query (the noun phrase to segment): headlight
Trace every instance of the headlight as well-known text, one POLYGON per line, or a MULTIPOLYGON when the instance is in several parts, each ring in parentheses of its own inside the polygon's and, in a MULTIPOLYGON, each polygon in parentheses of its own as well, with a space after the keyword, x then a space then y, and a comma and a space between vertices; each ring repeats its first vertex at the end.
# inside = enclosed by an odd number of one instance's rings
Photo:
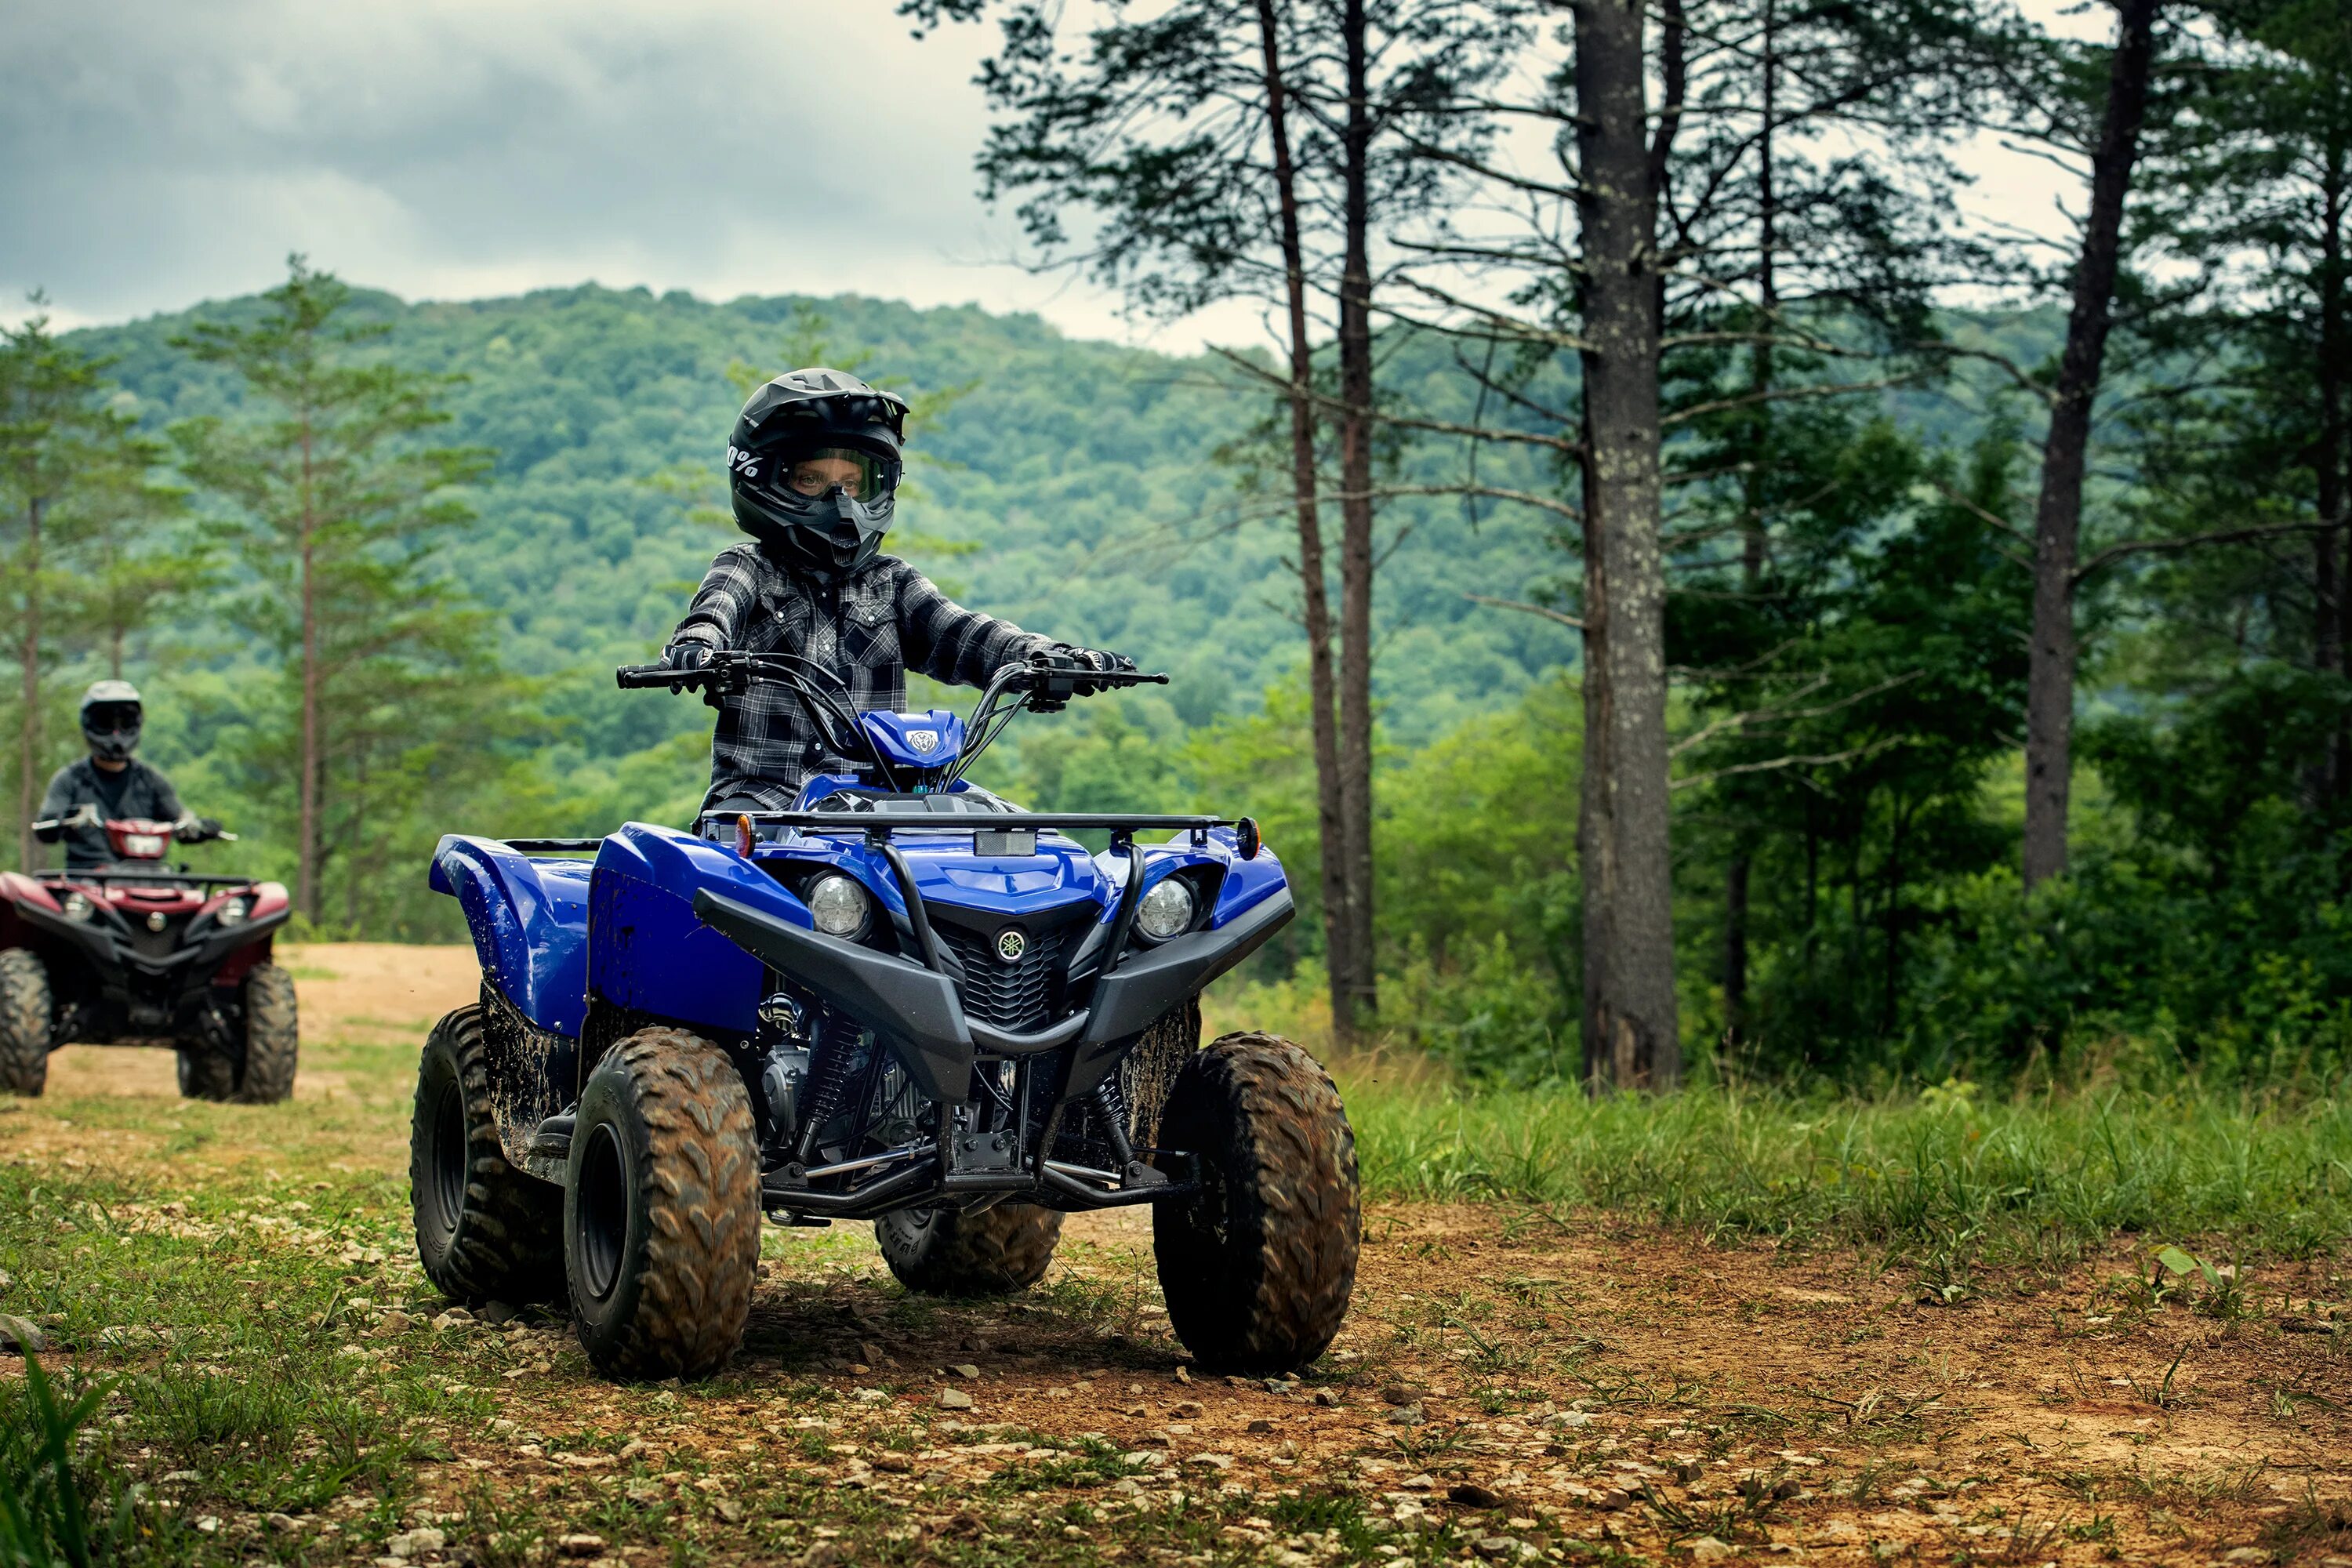
POLYGON ((817 931, 839 938, 854 938, 862 932, 867 924, 869 907, 866 894, 855 880, 838 874, 828 874, 814 881, 805 897, 817 931))
POLYGON ((1137 926, 1152 940, 1164 940, 1181 932, 1191 925, 1194 911, 1194 900, 1187 882, 1176 876, 1166 877, 1143 895, 1136 913, 1137 926))
POLYGON ((62 910, 67 918, 79 921, 88 921, 92 916, 93 905, 87 896, 78 890, 68 893, 63 901, 62 910))
POLYGON ((230 899, 220 905, 215 912, 215 924, 222 926, 228 926, 242 922, 247 912, 247 905, 243 899, 230 899))

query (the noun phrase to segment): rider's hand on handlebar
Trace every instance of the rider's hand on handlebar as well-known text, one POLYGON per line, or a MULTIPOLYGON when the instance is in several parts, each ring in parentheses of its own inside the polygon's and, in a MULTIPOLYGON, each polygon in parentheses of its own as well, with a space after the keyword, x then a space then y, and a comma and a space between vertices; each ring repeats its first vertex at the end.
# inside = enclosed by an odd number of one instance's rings
POLYGON ((684 671, 700 670, 711 662, 714 651, 707 643, 689 639, 673 643, 665 648, 662 657, 662 664, 669 668, 684 671))
POLYGON ((179 842, 189 844, 211 841, 222 835, 222 825, 219 819, 208 817, 187 817, 174 825, 173 833, 179 842))

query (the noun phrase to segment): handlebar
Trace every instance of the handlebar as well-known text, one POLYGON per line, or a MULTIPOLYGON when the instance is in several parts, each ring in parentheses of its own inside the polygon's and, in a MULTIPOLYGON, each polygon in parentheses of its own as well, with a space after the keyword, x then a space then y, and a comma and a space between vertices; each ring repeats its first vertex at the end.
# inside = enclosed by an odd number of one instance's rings
MULTIPOLYGON (((37 820, 29 824, 30 829, 37 833, 82 826, 108 827, 113 825, 100 816, 95 805, 86 804, 63 817, 37 820)), ((213 841, 237 842, 239 835, 218 827, 208 833, 189 836, 178 830, 196 825, 199 819, 189 817, 164 826, 173 830, 173 836, 184 843, 209 842, 213 841)))
MULTIPOLYGON (((618 667, 615 670, 616 686, 623 689, 668 689, 675 694, 697 689, 729 694, 740 693, 753 676, 793 679, 793 672, 761 668, 772 658, 732 650, 715 651, 709 662, 696 668, 683 668, 657 663, 618 667)), ((1006 690, 1034 690, 1066 684, 1099 689, 1171 682, 1165 672, 1103 671, 1085 667, 1034 664, 1012 667, 1006 690)), ((1080 689, 1069 695, 1094 695, 1096 691, 1080 689)))
MULTIPOLYGON (((826 746, 845 759, 875 763, 889 788, 898 789, 894 768, 869 744, 847 686, 835 672, 794 655, 715 650, 702 666, 688 668, 661 664, 624 666, 615 670, 616 686, 623 689, 667 689, 675 694, 698 689, 714 705, 719 697, 745 692, 755 679, 781 685, 799 701, 826 746)), ((967 722, 967 743, 942 780, 950 784, 961 776, 1019 711, 1055 712, 1075 698, 1095 696, 1114 689, 1170 683, 1166 672, 1102 671, 1064 652, 1039 650, 1025 663, 1004 666, 989 682, 967 722)))

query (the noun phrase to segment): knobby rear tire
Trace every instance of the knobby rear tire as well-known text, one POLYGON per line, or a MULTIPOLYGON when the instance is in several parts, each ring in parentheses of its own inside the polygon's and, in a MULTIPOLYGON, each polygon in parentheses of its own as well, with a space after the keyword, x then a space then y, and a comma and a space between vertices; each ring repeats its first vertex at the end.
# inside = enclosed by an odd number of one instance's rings
POLYGON ((296 1078, 299 1039, 298 998, 293 975, 279 966, 266 963, 254 966, 243 984, 245 1051, 241 1080, 236 1084, 235 1099, 247 1104, 278 1104, 291 1097, 296 1078))
POLYGON ((22 949, 0 950, 0 1089, 32 1099, 44 1092, 54 1012, 52 994, 45 965, 35 952, 22 949))
POLYGON ((619 1043, 598 1065, 583 1090, 571 1144, 563 1223, 565 1268, 576 1331, 592 1360, 607 1376, 630 1379, 700 1378, 721 1369, 741 1343, 756 1273, 762 1215, 757 1137, 749 1095, 732 1062, 720 1048, 686 1031, 656 1027, 641 1030, 619 1043))
POLYGON ((236 1098, 237 1084, 236 1066, 233 1058, 225 1050, 205 1040, 181 1041, 176 1047, 178 1089, 183 1098, 215 1102, 227 1102, 236 1098))
POLYGON ((1202 1190, 1154 1206, 1156 1262, 1172 1327, 1182 1343, 1209 1369, 1262 1374, 1291 1372, 1315 1361, 1338 1333, 1351 1297, 1360 1237, 1360 1199, 1354 1137, 1335 1086, 1318 1063, 1288 1041, 1258 1033, 1221 1037, 1187 1061, 1172 1089, 1161 1124, 1160 1146, 1198 1155, 1202 1190))
POLYGON ((469 1303, 500 1300, 516 1304, 555 1300, 563 1290, 562 1244, 562 1195, 559 1188, 516 1170, 505 1158, 493 1100, 479 1007, 471 1005, 446 1016, 432 1030, 421 1055, 412 1127, 411 1185, 412 1211, 421 1265, 430 1281, 448 1298, 469 1303))
POLYGON ((1025 1289, 1042 1279, 1052 1262, 1065 1217, 1061 1213, 1025 1204, 1002 1203, 975 1214, 948 1208, 900 1211, 875 1220, 877 1241, 894 1275, 910 1292, 951 1297, 980 1297, 1008 1294, 1025 1289))

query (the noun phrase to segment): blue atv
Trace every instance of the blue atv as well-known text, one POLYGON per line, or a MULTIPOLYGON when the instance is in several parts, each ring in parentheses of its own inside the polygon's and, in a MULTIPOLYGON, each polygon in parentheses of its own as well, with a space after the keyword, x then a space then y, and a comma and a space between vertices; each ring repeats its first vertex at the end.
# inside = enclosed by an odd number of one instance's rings
POLYGON ((1024 813, 962 776, 1014 717, 1163 676, 1102 673, 1048 654, 999 673, 971 714, 858 712, 837 679, 794 656, 721 653, 705 668, 623 668, 620 686, 723 695, 771 681, 799 700, 845 771, 812 777, 789 810, 706 815, 697 834, 635 822, 599 840, 443 838, 429 883, 461 901, 483 968, 480 1000, 436 1024, 422 1052, 412 1138, 412 1205, 423 1268, 455 1300, 524 1301, 567 1294, 580 1340, 606 1375, 653 1379, 712 1373, 740 1347, 754 1284, 762 1215, 794 1226, 871 1219, 887 1265, 909 1290, 962 1297, 1019 1290, 1043 1277, 1067 1212, 1151 1204, 1159 1273, 1174 1331, 1204 1366, 1257 1373, 1289 1372, 1319 1356, 1339 1329, 1352 1290, 1360 1221, 1354 1137, 1330 1078, 1296 1045, 1259 1033, 1201 1042, 1200 994, 1293 917, 1285 873, 1247 817, 1024 813), (1099 855, 1067 835, 1107 830, 1099 855))

